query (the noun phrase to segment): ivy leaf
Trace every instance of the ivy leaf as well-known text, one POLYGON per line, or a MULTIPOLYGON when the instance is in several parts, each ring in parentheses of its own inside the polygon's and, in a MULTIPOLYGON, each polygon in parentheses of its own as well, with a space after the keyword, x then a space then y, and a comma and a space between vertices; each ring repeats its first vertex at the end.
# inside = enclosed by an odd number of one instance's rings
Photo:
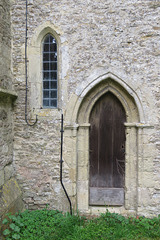
POLYGON ((15 239, 20 239, 20 235, 15 233, 15 234, 12 235, 12 238, 15 239))
POLYGON ((13 215, 9 216, 9 217, 12 221, 16 221, 17 219, 17 217, 13 215))
POLYGON ((12 230, 15 230, 16 225, 13 223, 12 223, 9 225, 12 230))
POLYGON ((20 232, 20 228, 17 226, 16 225, 14 231, 16 232, 20 232))
POLYGON ((7 224, 9 221, 5 218, 2 223, 3 224, 7 224))
POLYGON ((10 234, 12 232, 8 229, 6 229, 3 231, 3 235, 5 235, 5 236, 10 234))

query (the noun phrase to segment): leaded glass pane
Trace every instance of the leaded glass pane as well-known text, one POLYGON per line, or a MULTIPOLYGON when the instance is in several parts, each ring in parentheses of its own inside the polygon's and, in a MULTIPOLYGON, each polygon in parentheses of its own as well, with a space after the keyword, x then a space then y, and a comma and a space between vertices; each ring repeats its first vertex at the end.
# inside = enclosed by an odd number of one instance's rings
POLYGON ((47 72, 43 72, 43 80, 49 79, 50 78, 48 70, 47 72))
POLYGON ((55 44, 50 44, 50 51, 52 52, 56 52, 57 50, 57 45, 55 44))
POLYGON ((51 81, 51 89, 57 89, 57 82, 55 81, 51 81))
POLYGON ((49 43, 50 41, 50 35, 48 34, 45 38, 44 43, 49 43))
POLYGON ((50 60, 53 61, 57 61, 57 54, 53 53, 51 53, 50 56, 50 60))
POLYGON ((49 98, 49 91, 44 90, 43 93, 43 98, 49 98))
POLYGON ((47 44, 44 43, 43 50, 45 52, 49 52, 49 46, 51 45, 47 44))
POLYGON ((49 54, 48 53, 44 53, 43 56, 43 61, 49 61, 50 59, 49 58, 49 54))
POLYGON ((53 70, 57 70, 57 62, 50 62, 50 69, 53 70))
POLYGON ((56 41, 52 35, 48 34, 45 38, 43 44, 43 106, 45 107, 49 107, 54 108, 52 107, 57 107, 57 45, 56 41))
POLYGON ((57 107, 57 101, 55 100, 51 100, 50 103, 52 107, 57 107))
POLYGON ((53 90, 55 91, 51 91, 51 98, 57 98, 57 91, 53 90))
POLYGON ((47 70, 46 71, 50 69, 50 64, 45 62, 43 64, 43 70, 47 70))
POLYGON ((49 100, 43 100, 43 106, 49 106, 49 100))
POLYGON ((44 81, 43 84, 43 89, 49 89, 49 81, 44 81))
POLYGON ((54 73, 52 70, 51 75, 51 79, 54 80, 52 79, 57 80, 57 72, 54 71, 54 73))

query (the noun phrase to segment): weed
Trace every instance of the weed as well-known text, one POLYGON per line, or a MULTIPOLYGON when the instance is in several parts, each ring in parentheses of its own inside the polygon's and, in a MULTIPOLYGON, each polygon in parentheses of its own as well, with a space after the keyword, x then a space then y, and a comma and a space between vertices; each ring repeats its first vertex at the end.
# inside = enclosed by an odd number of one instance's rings
POLYGON ((2 232, 6 240, 20 239, 27 240, 82 240, 108 240, 119 239, 123 240, 134 239, 141 239, 145 240, 154 239, 160 240, 160 216, 157 218, 150 219, 142 217, 136 218, 126 218, 119 214, 107 212, 99 217, 92 219, 88 220, 84 217, 76 215, 64 214, 61 212, 53 210, 43 209, 45 210, 25 211, 15 215, 8 214, 3 221, 3 226, 8 227, 2 232))

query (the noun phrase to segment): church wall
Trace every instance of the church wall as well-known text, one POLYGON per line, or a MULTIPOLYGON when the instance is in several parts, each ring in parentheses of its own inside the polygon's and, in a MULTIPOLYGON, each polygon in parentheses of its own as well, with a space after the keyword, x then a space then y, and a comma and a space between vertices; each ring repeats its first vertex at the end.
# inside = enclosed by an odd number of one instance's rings
POLYGON ((11 63, 11 36, 10 32, 11 28, 10 21, 10 6, 9 1, 3 0, 1 0, 0 11, 0 21, 1 25, 0 30, 0 57, 1 55, 0 62, 0 69, 1 67, 0 74, 0 87, 2 87, 6 89, 12 89, 12 84, 10 67, 11 63))
POLYGON ((0 223, 7 211, 14 213, 19 210, 23 208, 23 204, 21 198, 21 194, 22 194, 15 177, 15 171, 13 161, 13 143, 14 139, 13 128, 13 104, 17 96, 15 92, 14 92, 12 88, 11 65, 11 34, 10 11, 10 6, 9 1, 0 1, 0 223))
MULTIPOLYGON (((160 129, 159 120, 160 109, 159 104, 159 83, 158 66, 160 52, 159 47, 159 5, 158 1, 110 1, 97 0, 93 1, 66 1, 48 1, 30 0, 28 7, 28 51, 29 65, 28 118, 33 122, 37 113, 39 122, 33 127, 27 126, 24 119, 25 97, 25 78, 24 55, 25 31, 25 5, 23 0, 13 1, 11 11, 13 44, 12 54, 14 87, 18 95, 15 108, 14 125, 15 136, 14 157, 18 180, 23 190, 23 198, 27 207, 31 209, 42 208, 48 204, 50 208, 55 208, 61 210, 69 210, 67 201, 59 181, 60 139, 60 126, 61 108, 64 113, 65 126, 71 125, 65 133, 64 144, 64 183, 75 208, 77 207, 77 140, 76 136, 78 129, 73 127, 77 120, 72 121, 66 117, 73 110, 75 101, 79 101, 80 94, 93 80, 108 73, 117 76, 136 93, 142 108, 144 117, 142 123, 150 127, 141 129, 135 125, 135 129, 138 133, 136 141, 138 145, 138 164, 136 169, 137 179, 137 197, 136 208, 137 214, 151 216, 159 213, 160 199, 159 167, 160 161, 159 157, 160 153, 159 140, 160 129), (41 54, 37 55, 36 47, 40 49, 38 37, 43 29, 48 26, 54 30, 58 36, 59 46, 59 109, 41 109, 38 100, 41 95, 41 70, 41 54), (39 72, 35 73, 36 68, 39 72)), ((128 147, 132 149, 132 140, 128 147)), ((83 212, 90 212, 89 208, 83 212)), ((133 162, 135 156, 131 156, 133 162)), ((93 213, 98 210, 92 209, 93 213)), ((118 207, 115 211, 119 211, 118 207)))

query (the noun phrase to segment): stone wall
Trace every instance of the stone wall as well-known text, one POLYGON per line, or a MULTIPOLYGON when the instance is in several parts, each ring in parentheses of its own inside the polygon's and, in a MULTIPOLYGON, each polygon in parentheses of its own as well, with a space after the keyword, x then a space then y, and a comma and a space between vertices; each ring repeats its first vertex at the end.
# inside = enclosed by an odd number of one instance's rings
POLYGON ((21 194, 22 194, 15 177, 15 171, 13 161, 13 143, 14 139, 13 128, 13 104, 17 96, 15 92, 12 89, 11 66, 11 34, 10 11, 10 6, 9 1, 1 0, 0 3, 0 57, 1 55, 0 62, 0 223, 5 213, 10 212, 14 213, 19 210, 23 209, 23 202, 22 204, 21 194))
MULTIPOLYGON (((139 120, 135 123, 128 122, 126 128, 133 137, 127 143, 127 150, 133 153, 130 158, 127 157, 128 164, 135 161, 136 165, 132 173, 134 177, 136 196, 134 209, 129 205, 122 209, 117 207, 112 210, 126 213, 133 210, 134 213, 149 216, 159 214, 160 210, 160 174, 159 169, 160 159, 159 136, 160 132, 159 117, 160 112, 159 99, 159 57, 160 53, 159 44, 159 1, 141 0, 112 1, 98 0, 94 1, 86 0, 41 1, 37 0, 29 1, 28 12, 28 29, 29 87, 28 118, 33 122, 37 113, 39 122, 33 127, 27 126, 24 119, 25 87, 24 56, 25 30, 25 3, 21 0, 13 0, 11 12, 13 43, 12 53, 14 86, 18 96, 16 103, 14 121, 15 141, 14 154, 17 176, 24 192, 23 198, 28 209, 42 208, 47 204, 52 208, 63 210, 68 210, 68 203, 60 184, 59 179, 60 135, 60 108, 65 114, 66 133, 64 141, 64 183, 75 207, 83 201, 83 192, 79 194, 79 189, 85 189, 85 194, 88 194, 87 181, 82 181, 88 177, 88 152, 85 152, 86 165, 84 166, 85 176, 78 169, 78 145, 83 155, 82 149, 84 142, 77 144, 81 136, 81 130, 77 124, 79 110, 77 106, 97 84, 109 77, 122 86, 124 93, 128 91, 133 102, 136 102, 139 116, 139 120), (57 33, 59 49, 59 109, 41 109, 38 96, 41 96, 41 42, 43 38, 43 29, 48 27, 57 33), (81 186, 77 183, 78 174, 81 174, 81 186)), ((89 207, 86 200, 80 212, 93 213, 105 208, 89 207)), ((128 176, 127 183, 132 185, 128 176)), ((131 164, 128 169, 132 171, 131 164)), ((86 132, 86 139, 89 137, 86 132)))
POLYGON ((1 55, 0 62, 0 87, 2 87, 8 89, 12 89, 11 70, 11 36, 10 13, 10 5, 8 0, 1 0, 0 3, 0 25, 1 23, 0 32, 0 57, 1 55))

